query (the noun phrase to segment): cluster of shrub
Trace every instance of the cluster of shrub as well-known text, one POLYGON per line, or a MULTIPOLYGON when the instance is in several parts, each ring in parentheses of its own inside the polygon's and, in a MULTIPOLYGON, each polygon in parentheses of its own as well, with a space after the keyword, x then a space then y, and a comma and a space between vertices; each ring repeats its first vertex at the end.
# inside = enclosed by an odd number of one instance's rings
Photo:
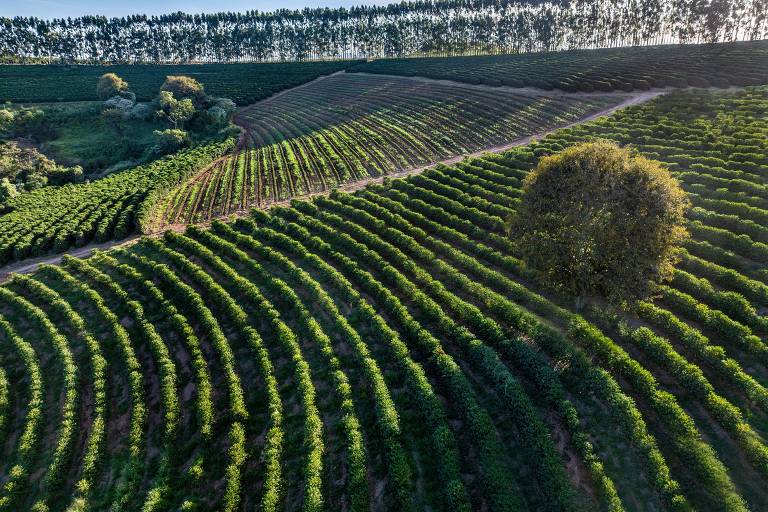
POLYGON ((49 184, 58 185, 82 181, 84 172, 80 166, 65 167, 58 164, 40 152, 34 142, 36 135, 44 135, 50 131, 50 126, 45 122, 43 112, 38 108, 23 108, 19 109, 4 108, 0 110, 0 203, 20 193, 34 190, 49 184))
MULTIPOLYGON (((103 103, 100 114, 103 121, 126 146, 134 143, 126 135, 126 124, 137 121, 168 120, 169 129, 155 130, 156 143, 145 150, 139 146, 137 150, 139 154, 143 153, 139 161, 147 161, 192 145, 196 142, 227 133, 229 119, 236 107, 232 100, 207 96, 200 82, 184 76, 170 76, 166 78, 156 99, 148 103, 140 103, 125 81, 112 72, 100 76, 97 85, 97 92, 103 103)), ((7 107, 0 109, 0 204, 24 192, 28 192, 50 185, 60 185, 83 182, 87 178, 81 165, 65 166, 57 162, 39 150, 40 144, 56 138, 61 130, 61 119, 56 114, 37 107, 7 107)))

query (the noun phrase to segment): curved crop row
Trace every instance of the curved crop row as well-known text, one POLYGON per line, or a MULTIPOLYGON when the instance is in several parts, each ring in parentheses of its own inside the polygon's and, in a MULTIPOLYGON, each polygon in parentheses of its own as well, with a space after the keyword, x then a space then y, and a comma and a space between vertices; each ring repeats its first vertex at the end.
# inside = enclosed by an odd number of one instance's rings
MULTIPOLYGON (((350 194, 339 192, 267 211, 253 210, 251 218, 174 233, 82 260, 66 258, 61 269, 50 267, 0 286, 0 343, 9 350, 1 362, 9 380, 23 374, 18 394, 0 380, 0 412, 13 443, 4 443, 0 503, 6 509, 79 507, 156 510, 322 509, 579 510, 762 510, 768 507, 767 378, 765 355, 768 289, 761 259, 764 173, 768 167, 765 112, 768 92, 765 88, 726 93, 683 92, 558 132, 528 146, 437 167, 405 179, 388 180, 350 194), (627 310, 571 309, 572 301, 543 282, 522 260, 504 225, 519 203, 524 178, 539 159, 579 141, 606 137, 666 162, 702 202, 690 215, 691 235, 674 276, 651 297, 627 310), (100 349, 109 362, 105 376, 98 372, 100 349), (99 417, 107 418, 102 435, 90 425, 99 417), (109 402, 93 393, 106 383, 109 402)), ((264 169, 288 191, 366 172, 348 164, 363 155, 341 137, 411 116, 417 107, 336 126, 311 144, 298 137, 280 139, 265 126, 253 135, 273 149, 257 158, 264 169), (323 163, 342 162, 349 166, 318 179, 323 163), (287 164, 280 178, 268 169, 277 158, 287 164), (310 155, 320 147, 329 152, 321 162, 310 155)), ((197 196, 206 211, 218 199, 227 208, 246 197, 245 188, 267 182, 250 169, 258 150, 250 150, 241 162, 221 163, 197 196)), ((398 130, 398 147, 371 145, 371 166, 440 149, 441 141, 420 143, 398 130)), ((281 110, 274 117, 295 135, 322 122, 319 114, 304 121, 281 110)), ((430 133, 430 122, 422 119, 413 126, 430 133)))
POLYGON ((609 95, 578 98, 508 93, 494 94, 480 88, 423 83, 412 79, 344 74, 327 78, 310 88, 298 89, 239 111, 235 120, 243 129, 241 148, 226 162, 213 165, 174 191, 165 202, 164 221, 171 224, 200 221, 242 210, 253 204, 261 205, 338 187, 354 181, 404 171, 467 152, 494 146, 577 119, 619 100, 609 95))

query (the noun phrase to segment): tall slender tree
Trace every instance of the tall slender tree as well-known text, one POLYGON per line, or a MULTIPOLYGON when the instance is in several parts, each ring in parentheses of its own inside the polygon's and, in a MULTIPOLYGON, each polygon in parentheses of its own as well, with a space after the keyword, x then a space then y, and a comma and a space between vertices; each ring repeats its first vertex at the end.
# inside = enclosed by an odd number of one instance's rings
POLYGON ((0 18, 0 55, 15 60, 109 63, 156 62, 227 62, 389 57, 538 51, 667 43, 710 42, 740 39, 758 39, 768 36, 768 0, 508 0, 418 0, 383 6, 361 6, 349 8, 282 9, 272 12, 249 11, 241 13, 187 14, 181 12, 157 16, 135 15, 119 18, 96 16, 47 20, 26 17, 0 18))

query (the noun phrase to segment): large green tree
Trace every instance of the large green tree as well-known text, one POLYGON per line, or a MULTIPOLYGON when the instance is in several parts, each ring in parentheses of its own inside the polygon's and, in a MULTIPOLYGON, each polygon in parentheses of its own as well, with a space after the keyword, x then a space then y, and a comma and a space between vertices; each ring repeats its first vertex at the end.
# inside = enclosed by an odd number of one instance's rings
POLYGON ((185 122, 191 119, 196 114, 196 109, 193 101, 189 98, 179 100, 175 98, 172 92, 163 90, 158 97, 158 103, 160 107, 160 111, 162 115, 171 121, 176 129, 185 122))
POLYGON ((16 183, 19 190, 33 190, 49 184, 61 184, 80 181, 83 175, 82 168, 78 166, 68 167, 61 166, 38 151, 35 147, 16 141, 0 141, 0 179, 6 179, 11 183, 16 183))
POLYGON ((679 184, 663 166, 605 140, 570 147, 555 155, 542 158, 536 168, 526 179, 522 201, 515 215, 510 220, 510 231, 522 256, 528 265, 539 272, 555 287, 575 298, 579 306, 589 297, 604 297, 616 303, 630 302, 647 294, 655 283, 667 278, 672 270, 679 242, 687 235, 684 225, 684 215, 688 205, 687 197, 679 184))

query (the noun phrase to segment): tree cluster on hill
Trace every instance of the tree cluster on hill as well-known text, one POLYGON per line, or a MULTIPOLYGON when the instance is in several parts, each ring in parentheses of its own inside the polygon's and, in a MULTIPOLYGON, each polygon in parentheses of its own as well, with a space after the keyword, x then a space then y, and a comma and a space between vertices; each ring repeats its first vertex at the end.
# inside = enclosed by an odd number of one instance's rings
POLYGON ((208 96, 199 82, 186 76, 168 76, 156 99, 151 102, 138 102, 128 83, 114 73, 106 73, 99 78, 96 85, 97 94, 104 103, 65 107, 63 111, 47 106, 24 107, 11 105, 0 109, 0 205, 18 194, 35 190, 48 185, 61 185, 80 182, 143 163, 202 142, 231 135, 229 120, 236 107, 232 100, 208 96), (98 160, 84 157, 83 152, 63 153, 53 148, 60 138, 78 145, 109 153, 112 159, 100 164, 98 160), (91 140, 91 133, 105 128, 109 131, 108 143, 103 138, 91 140), (151 130, 153 126, 159 128, 143 139, 137 141, 137 130, 151 130))
POLYGON ((236 107, 233 101, 226 98, 215 98, 207 95, 202 84, 192 78, 184 76, 168 76, 161 87, 158 95, 154 101, 149 103, 137 103, 135 94, 131 92, 128 83, 114 73, 106 73, 99 78, 97 84, 97 93, 104 102, 104 108, 101 115, 107 125, 119 136, 123 136, 123 122, 130 119, 146 119, 152 116, 166 120, 174 126, 168 129, 154 131, 158 143, 151 149, 156 155, 167 154, 190 145, 191 139, 188 133, 184 130, 185 124, 198 135, 209 135, 226 127, 230 118, 236 107))
MULTIPOLYGON (((0 179, 16 185, 16 190, 12 191, 6 186, 5 190, 10 197, 20 190, 29 191, 39 188, 47 184, 58 185, 80 181, 83 174, 82 170, 79 166, 67 167, 61 166, 41 153, 34 147, 15 141, 3 141, 0 145, 0 179)), ((0 201, 7 198, 0 191, 0 201)))
POLYGON ((531 0, 457 0, 441 1, 421 0, 381 6, 290 11, 199 14, 177 13, 159 16, 134 15, 122 18, 107 18, 99 16, 46 20, 26 17, 0 18, 0 55, 10 56, 9 60, 85 62, 230 62, 297 59, 347 58, 543 51, 565 49, 694 42, 712 42, 764 38, 768 32, 768 0, 556 0, 550 3, 531 0))

